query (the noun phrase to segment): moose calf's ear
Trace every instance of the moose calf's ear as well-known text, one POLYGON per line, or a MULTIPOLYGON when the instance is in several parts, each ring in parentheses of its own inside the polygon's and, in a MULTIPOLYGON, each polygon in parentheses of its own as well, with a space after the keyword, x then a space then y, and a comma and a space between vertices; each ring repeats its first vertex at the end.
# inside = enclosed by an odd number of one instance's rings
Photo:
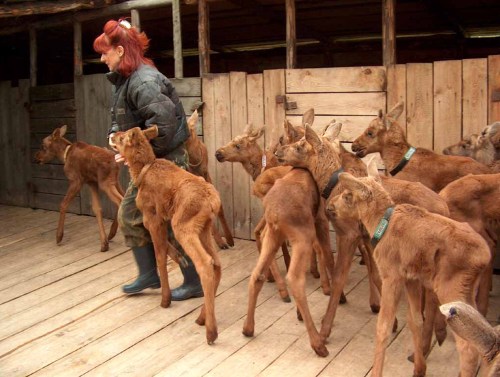
POLYGON ((157 125, 152 125, 146 129, 142 131, 146 138, 150 140, 158 136, 158 129, 157 125))

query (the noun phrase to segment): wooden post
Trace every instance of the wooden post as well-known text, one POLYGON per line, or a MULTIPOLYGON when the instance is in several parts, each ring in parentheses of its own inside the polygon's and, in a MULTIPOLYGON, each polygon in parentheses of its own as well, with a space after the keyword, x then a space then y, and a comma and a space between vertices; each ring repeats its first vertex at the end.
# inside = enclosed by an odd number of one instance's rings
POLYGON ((383 36, 383 65, 386 67, 396 64, 396 46, 395 23, 395 6, 396 0, 382 0, 383 6, 383 18, 382 22, 383 36))
POLYGON ((30 83, 31 87, 36 87, 37 83, 37 50, 36 31, 34 28, 30 28, 29 31, 30 54, 30 83))
POLYGON ((209 28, 209 10, 208 5, 206 0, 198 0, 198 40, 200 73, 200 77, 205 73, 210 73, 210 51, 209 28))
POLYGON ((139 32, 141 29, 140 21, 140 17, 139 10, 137 9, 132 9, 131 12, 131 22, 132 26, 136 27, 139 32))
POLYGON ((182 40, 181 21, 180 4, 179 0, 172 0, 172 9, 173 31, 173 40, 174 54, 175 74, 175 78, 183 78, 183 69, 182 46, 182 40))
POLYGON ((82 51, 82 30, 80 22, 76 21, 74 24, 74 76, 80 76, 83 74, 82 51))
POLYGON ((290 69, 296 68, 296 15, 295 0, 286 0, 286 46, 287 64, 287 68, 290 69))

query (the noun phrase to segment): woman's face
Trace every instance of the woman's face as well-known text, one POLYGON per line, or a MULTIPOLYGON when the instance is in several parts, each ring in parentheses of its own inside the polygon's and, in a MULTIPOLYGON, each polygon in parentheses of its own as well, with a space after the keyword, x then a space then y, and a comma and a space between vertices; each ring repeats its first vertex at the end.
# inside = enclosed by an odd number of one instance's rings
POLYGON ((110 71, 116 71, 123 56, 124 50, 122 46, 119 46, 115 47, 111 47, 108 51, 101 54, 101 62, 104 62, 108 67, 110 71))

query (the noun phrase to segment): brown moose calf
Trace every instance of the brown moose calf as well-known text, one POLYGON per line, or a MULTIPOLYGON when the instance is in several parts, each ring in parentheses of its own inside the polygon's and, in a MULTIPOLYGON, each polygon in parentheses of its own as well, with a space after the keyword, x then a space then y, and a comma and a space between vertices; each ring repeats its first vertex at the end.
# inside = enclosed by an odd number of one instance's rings
POLYGON ((40 151, 36 152, 35 159, 41 163, 46 163, 56 158, 64 163, 64 171, 69 183, 67 192, 60 205, 60 214, 56 237, 57 244, 63 240, 65 215, 68 207, 71 202, 80 191, 84 184, 88 184, 91 190, 92 198, 92 209, 98 221, 102 252, 107 251, 109 247, 108 241, 115 236, 118 225, 116 218, 112 224, 108 237, 106 235, 102 217, 102 210, 98 193, 99 188, 119 207, 124 194, 119 184, 118 178, 119 168, 115 160, 114 153, 109 150, 82 142, 72 143, 64 137, 68 127, 65 125, 54 130, 52 134, 44 138, 40 151))
POLYGON ((213 222, 220 210, 221 204, 219 196, 215 188, 201 177, 193 175, 177 166, 172 162, 164 159, 156 159, 149 141, 159 134, 155 126, 142 131, 137 127, 124 132, 118 132, 112 137, 119 152, 128 164, 131 178, 138 189, 136 201, 137 207, 143 214, 144 224, 151 234, 160 275, 162 294, 161 307, 168 307, 171 302, 171 296, 166 265, 166 256, 174 247, 167 241, 168 225, 170 221, 176 239, 193 262, 200 278, 204 294, 204 304, 196 323, 206 326, 206 336, 208 344, 212 344, 218 337, 214 306, 215 296, 221 277, 221 266, 218 254, 214 247, 211 233, 213 222))
MULTIPOLYGON (((329 203, 330 208, 340 217, 356 212, 372 237, 372 241, 375 245, 374 257, 382 279, 381 309, 378 317, 376 346, 372 377, 382 377, 383 363, 387 344, 401 293, 406 286, 409 305, 408 322, 413 335, 414 349, 414 376, 424 376, 426 371, 425 359, 423 354, 420 285, 434 291, 440 303, 455 301, 464 301, 475 308, 475 298, 480 276, 486 268, 490 259, 490 253, 485 240, 466 223, 460 223, 440 215, 431 213, 424 209, 408 204, 395 205, 390 196, 374 178, 356 178, 347 173, 343 173, 338 177, 345 190, 329 203)), ((478 358, 477 351, 463 339, 456 335, 456 344, 460 359, 461 377, 475 376, 478 358)))

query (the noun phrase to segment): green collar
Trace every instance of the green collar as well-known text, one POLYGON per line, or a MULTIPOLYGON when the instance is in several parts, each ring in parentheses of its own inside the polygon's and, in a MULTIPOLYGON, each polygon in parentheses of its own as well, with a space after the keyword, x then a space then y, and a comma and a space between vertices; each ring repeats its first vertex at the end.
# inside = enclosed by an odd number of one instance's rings
POLYGON ((390 171, 390 175, 393 176, 395 175, 403 169, 413 155, 415 153, 416 149, 415 147, 410 147, 404 156, 399 163, 394 169, 390 171))
POLYGON ((378 243, 384 234, 389 224, 389 220, 393 212, 394 208, 395 207, 388 207, 385 212, 382 218, 376 228, 373 236, 371 240, 371 243, 374 248, 378 243))

